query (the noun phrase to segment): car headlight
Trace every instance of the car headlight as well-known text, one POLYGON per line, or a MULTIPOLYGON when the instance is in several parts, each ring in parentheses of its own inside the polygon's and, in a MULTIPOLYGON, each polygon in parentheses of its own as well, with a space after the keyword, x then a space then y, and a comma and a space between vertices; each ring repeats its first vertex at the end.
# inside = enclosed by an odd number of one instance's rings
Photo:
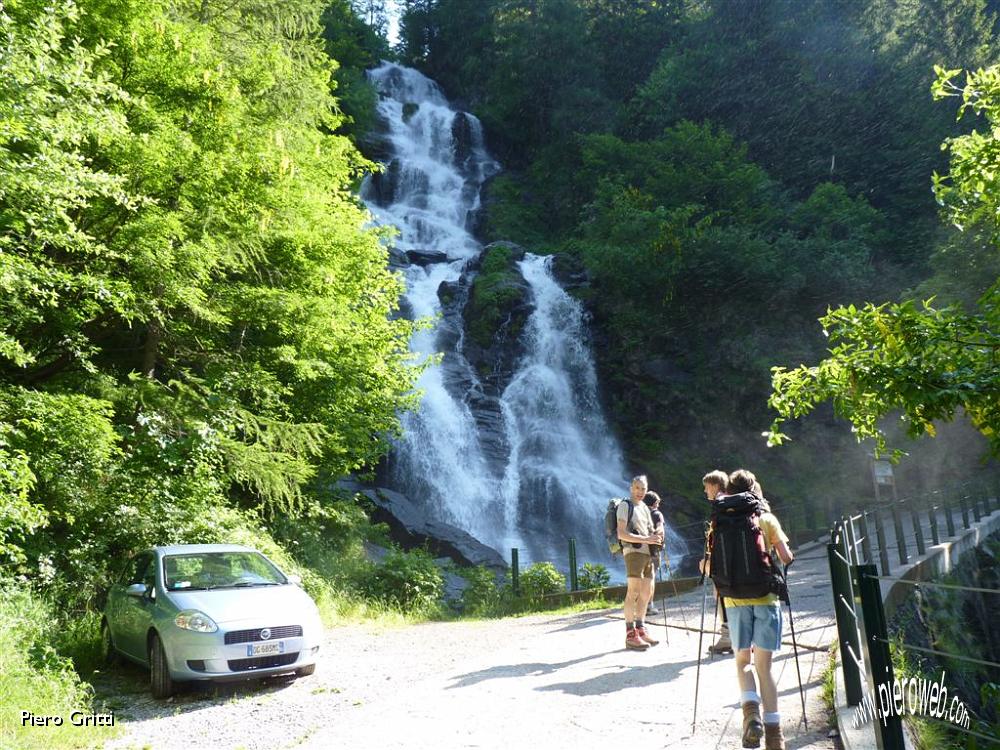
POLYGON ((177 614, 174 620, 175 625, 183 629, 199 632, 208 633, 214 632, 218 630, 218 626, 208 615, 196 610, 184 610, 177 614))

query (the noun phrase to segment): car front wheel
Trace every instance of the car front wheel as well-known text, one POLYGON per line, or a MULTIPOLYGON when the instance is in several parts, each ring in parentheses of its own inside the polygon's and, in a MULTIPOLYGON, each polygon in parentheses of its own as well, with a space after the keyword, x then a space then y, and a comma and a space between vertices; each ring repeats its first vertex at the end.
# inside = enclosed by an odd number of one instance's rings
POLYGON ((154 698, 165 698, 171 696, 175 691, 175 685, 170 675, 165 652, 159 637, 155 634, 151 640, 149 656, 151 691, 154 698))

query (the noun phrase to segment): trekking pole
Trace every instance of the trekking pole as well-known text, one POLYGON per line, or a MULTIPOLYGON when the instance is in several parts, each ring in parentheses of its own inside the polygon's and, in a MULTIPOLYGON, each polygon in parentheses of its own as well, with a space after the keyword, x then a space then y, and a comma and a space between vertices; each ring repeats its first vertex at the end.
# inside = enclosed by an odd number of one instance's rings
MULTIPOLYGON (((661 595, 661 609, 664 620, 665 636, 665 642, 669 647, 669 631, 667 619, 665 586, 661 595)), ((655 575, 660 575, 659 566, 657 566, 657 570, 655 571, 654 580, 655 582, 655 575)), ((654 599, 655 597, 655 583, 654 585, 654 599)))
MULTIPOLYGON (((714 601, 713 630, 713 636, 718 635, 718 619, 719 603, 718 599, 719 595, 717 590, 715 593, 714 601)), ((715 651, 713 647, 709 647, 710 657, 710 661, 714 661, 715 651)))
POLYGON ((699 632, 698 657, 697 657, 696 680, 694 710, 692 724, 692 735, 695 733, 698 696, 700 680, 700 671, 702 642, 704 631, 704 625, 707 596, 707 586, 705 582, 705 575, 703 571, 700 582, 703 589, 703 594, 701 612, 701 624, 699 632))
POLYGON ((690 632, 685 613, 684 608, 679 601, 679 594, 669 562, 665 562, 668 576, 672 584, 673 589, 678 608, 682 616, 686 633, 690 632))
POLYGON ((808 722, 806 712, 806 706, 799 662, 792 609, 788 590, 787 577, 787 571, 791 563, 785 566, 783 575, 784 591, 784 600, 788 608, 789 616, 789 622, 792 638, 793 651, 796 667, 802 710, 802 715, 805 731, 808 731, 808 722))

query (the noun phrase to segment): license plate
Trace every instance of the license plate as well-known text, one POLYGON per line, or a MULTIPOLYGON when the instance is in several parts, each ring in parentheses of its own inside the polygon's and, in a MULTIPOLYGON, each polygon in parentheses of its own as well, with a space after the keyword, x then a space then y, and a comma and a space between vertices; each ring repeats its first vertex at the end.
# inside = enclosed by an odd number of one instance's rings
POLYGON ((281 654, 284 653, 285 645, 283 641, 274 642, 247 644, 247 657, 281 654))

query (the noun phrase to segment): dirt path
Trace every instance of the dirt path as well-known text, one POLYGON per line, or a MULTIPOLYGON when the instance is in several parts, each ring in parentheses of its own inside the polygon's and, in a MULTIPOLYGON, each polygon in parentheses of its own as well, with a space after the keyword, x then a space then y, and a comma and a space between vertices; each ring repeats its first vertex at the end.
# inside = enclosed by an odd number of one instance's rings
MULTIPOLYGON (((354 626, 329 630, 317 674, 301 680, 188 691, 165 704, 148 699, 141 670, 126 668, 98 689, 115 700, 118 717, 130 717, 124 734, 108 748, 152 747, 156 750, 200 746, 223 750, 274 750, 278 748, 512 748, 540 746, 586 748, 610 746, 700 748, 738 748, 740 719, 731 656, 702 663, 697 732, 691 735, 698 634, 671 628, 669 641, 643 653, 623 650, 624 630, 618 610, 563 616, 540 616, 484 622, 434 623, 399 629, 354 626)), ((790 748, 835 748, 826 735, 826 714, 820 695, 820 679, 826 660, 825 652, 800 652, 803 680, 807 684, 811 733, 803 733, 794 664, 789 648, 776 659, 781 708, 790 748)), ((688 607, 701 602, 693 593, 681 598, 688 607)), ((663 639, 662 619, 654 634, 663 639)), ((670 620, 682 623, 673 609, 670 620)))

